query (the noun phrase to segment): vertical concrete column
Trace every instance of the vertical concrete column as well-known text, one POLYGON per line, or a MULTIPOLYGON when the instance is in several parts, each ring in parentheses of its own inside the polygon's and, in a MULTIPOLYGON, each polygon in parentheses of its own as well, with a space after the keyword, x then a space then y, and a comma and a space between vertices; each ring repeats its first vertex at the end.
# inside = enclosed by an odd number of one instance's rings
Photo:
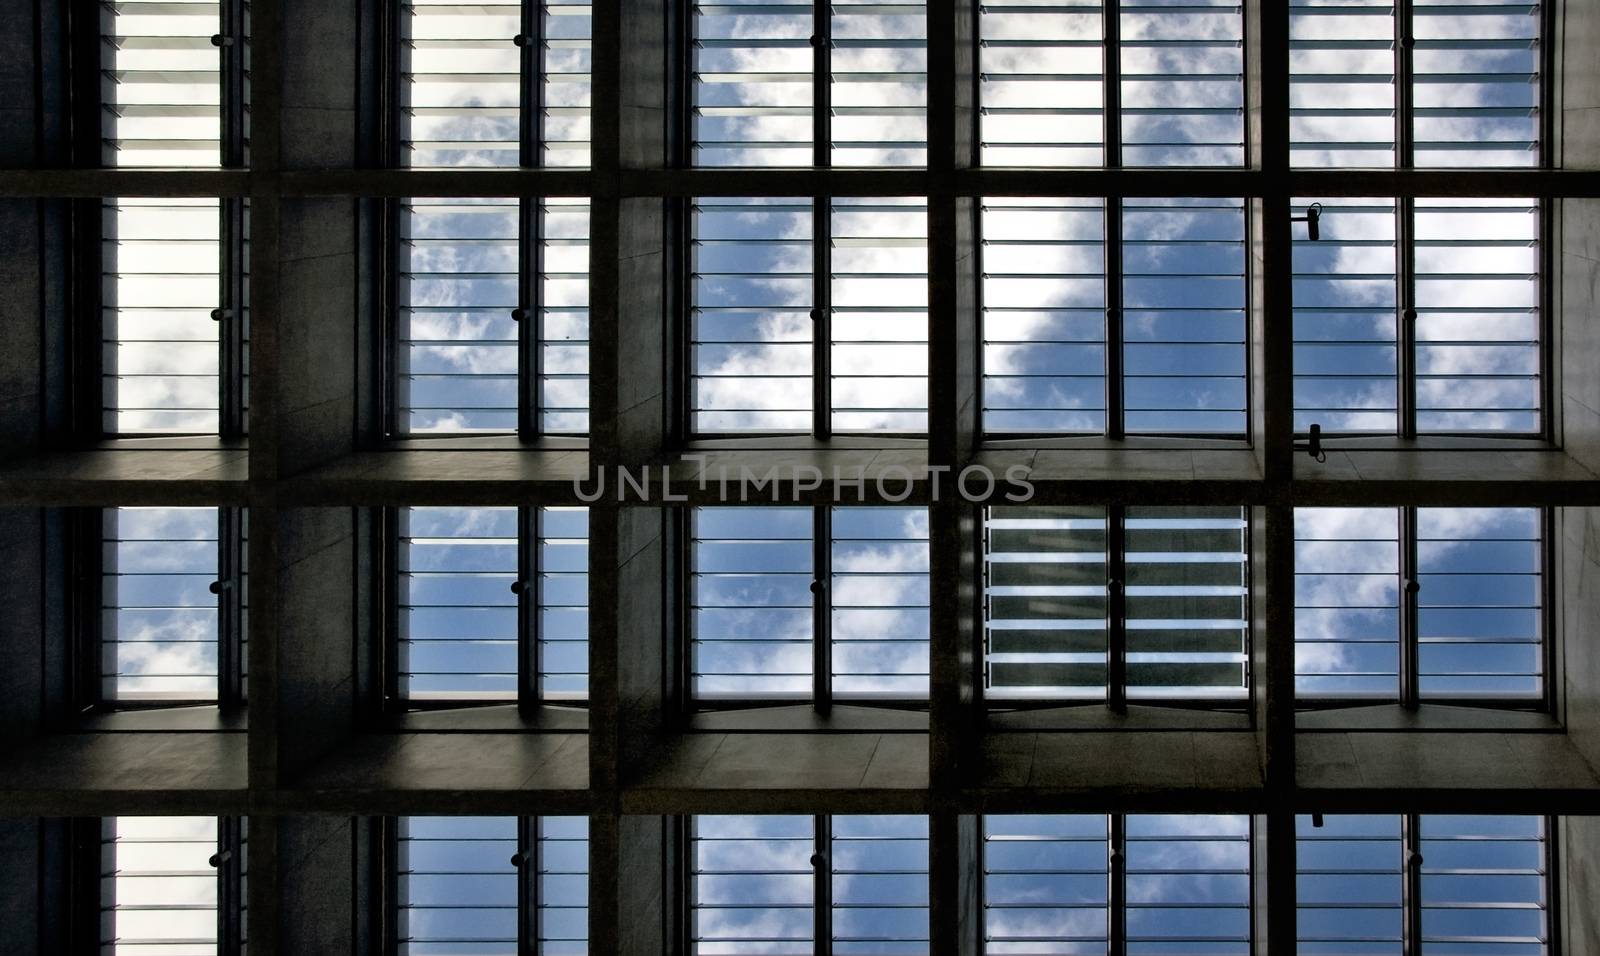
MULTIPOLYGON (((1600 198, 1554 200, 1552 212, 1556 217, 1559 246, 1553 259, 1558 274, 1547 279, 1555 284, 1557 366, 1553 371, 1557 378, 1553 412, 1559 415, 1562 443, 1569 455, 1590 469, 1600 471, 1600 377, 1593 373, 1600 360, 1600 198)), ((1600 166, 1600 144, 1595 144, 1596 153, 1588 158, 1591 166, 1600 166)), ((1576 150, 1569 142, 1569 155, 1576 150)))
POLYGON ((1255 842, 1253 848, 1253 934, 1256 952, 1265 954, 1294 953, 1297 946, 1295 813, 1284 806, 1255 817, 1255 842))
POLYGON ((613 794, 651 753, 665 728, 672 624, 666 617, 667 596, 664 589, 671 557, 669 510, 657 507, 596 505, 590 511, 591 592, 590 597, 590 768, 591 788, 601 792, 601 800, 613 794))
POLYGON ((979 612, 981 596, 979 559, 981 508, 960 497, 948 476, 941 483, 942 495, 930 505, 931 580, 939 583, 931 593, 930 622, 930 781, 936 793, 950 795, 969 781, 978 764, 984 731, 982 707, 978 691, 979 612))
POLYGON ((1558 514, 1557 566, 1561 575, 1557 590, 1560 638, 1559 654, 1562 709, 1571 741, 1591 764, 1600 767, 1600 508, 1563 508, 1558 514))
POLYGON ((1559 869, 1556 875, 1559 881, 1560 918, 1557 924, 1551 927, 1551 932, 1558 935, 1562 956, 1600 956, 1600 911, 1592 903, 1600 897, 1600 816, 1568 816, 1559 820, 1559 869))
POLYGON ((1251 581, 1253 713, 1268 795, 1286 795, 1292 792, 1294 781, 1294 546, 1293 508, 1285 503, 1251 508, 1251 581))
MULTIPOLYGON (((361 840, 367 833, 364 819, 341 816, 286 816, 271 819, 277 845, 278 899, 262 903, 277 906, 280 952, 310 956, 346 956, 373 951, 370 922, 365 915, 370 911, 372 887, 363 866, 367 861, 361 840)), ((254 891, 255 846, 266 838, 257 831, 257 819, 251 819, 251 887, 254 891)), ((257 916, 257 900, 251 896, 252 932, 257 916)))
MULTIPOLYGON (((0 659, 6 663, 0 669, 0 728, 4 728, 5 743, 0 745, 0 753, 44 730, 46 670, 46 637, 52 614, 47 606, 45 529, 46 511, 34 508, 0 508, 0 553, 5 555, 5 572, 0 575, 0 607, 6 608, 0 627, 0 659)), ((63 650, 61 635, 54 635, 63 650)))
POLYGON ((949 810, 937 809, 931 813, 929 823, 930 849, 930 935, 933 956, 977 956, 981 951, 982 928, 981 895, 980 818, 970 814, 962 815, 949 810))
POLYGON ((44 822, 37 818, 0 818, 0 951, 17 956, 27 956, 38 952, 42 928, 40 922, 44 912, 42 893, 43 862, 40 853, 43 843, 40 829, 44 822))

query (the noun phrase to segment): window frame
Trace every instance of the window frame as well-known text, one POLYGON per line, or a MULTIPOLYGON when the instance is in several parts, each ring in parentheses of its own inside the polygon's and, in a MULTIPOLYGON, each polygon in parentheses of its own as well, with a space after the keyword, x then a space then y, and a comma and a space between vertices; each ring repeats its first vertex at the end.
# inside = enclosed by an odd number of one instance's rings
POLYGON ((1399 586, 1397 650, 1399 693, 1395 698, 1351 696, 1304 696, 1296 691, 1293 703, 1295 712, 1333 711, 1376 706, 1395 706, 1413 712, 1435 706, 1463 707, 1491 711, 1506 711, 1558 715, 1559 656, 1555 649, 1561 633, 1557 586, 1557 554, 1558 516, 1555 508, 1543 505, 1528 508, 1538 512, 1539 602, 1541 693, 1536 697, 1487 697, 1421 696, 1420 691, 1420 617, 1417 546, 1417 512, 1430 506, 1376 506, 1398 512, 1397 546, 1400 559, 1396 576, 1399 586))
POLYGON ((67 670, 70 712, 80 715, 210 706, 227 715, 242 713, 246 706, 245 685, 247 638, 243 589, 247 572, 246 521, 245 508, 234 506, 216 507, 218 515, 218 576, 209 589, 216 598, 217 624, 217 694, 215 699, 193 698, 116 700, 105 697, 105 619, 110 607, 105 604, 103 578, 109 567, 105 554, 104 521, 112 508, 69 508, 66 519, 68 600, 67 617, 71 648, 67 670))
POLYGON ((980 584, 978 640, 979 695, 983 709, 989 714, 1100 706, 1116 714, 1126 714, 1130 705, 1244 713, 1254 722, 1257 688, 1255 660, 1255 544, 1256 522, 1250 506, 1240 506, 1243 531, 1241 574, 1244 585, 1243 669, 1245 678, 1242 695, 1235 698, 1183 697, 1140 698, 1127 695, 1127 538, 1127 505, 1103 505, 1106 523, 1107 649, 1106 696, 1102 699, 1027 697, 991 699, 986 692, 991 685, 989 667, 990 645, 990 508, 983 505, 978 526, 982 538, 977 544, 980 584))
POLYGON ((513 506, 517 512, 518 540, 517 547, 518 563, 511 591, 516 595, 517 673, 515 698, 412 698, 401 695, 399 664, 400 617, 404 613, 399 603, 401 569, 400 510, 413 506, 383 507, 378 512, 374 570, 380 635, 376 664, 380 682, 381 711, 390 715, 441 710, 515 705, 525 716, 551 706, 588 709, 591 698, 543 697, 540 692, 543 623, 540 611, 541 549, 544 525, 539 504, 513 506))
MULTIPOLYGON (((835 705, 926 713, 931 705, 931 683, 929 697, 884 696, 835 698, 833 691, 832 581, 835 573, 832 558, 832 509, 836 507, 874 507, 869 505, 822 504, 806 505, 795 503, 784 508, 806 507, 811 511, 812 603, 811 691, 808 697, 702 697, 695 695, 694 622, 696 605, 694 597, 695 578, 696 506, 674 510, 678 531, 676 590, 681 610, 675 668, 680 693, 679 708, 684 715, 741 710, 809 706, 818 716, 827 717, 835 705)), ((915 504, 888 507, 924 507, 915 504)))

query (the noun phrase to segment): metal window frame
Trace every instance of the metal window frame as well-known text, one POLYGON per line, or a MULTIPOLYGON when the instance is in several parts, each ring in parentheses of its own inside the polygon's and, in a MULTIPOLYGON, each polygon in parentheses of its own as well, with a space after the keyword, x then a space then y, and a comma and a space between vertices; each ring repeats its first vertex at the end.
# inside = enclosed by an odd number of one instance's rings
MULTIPOLYGON (((510 310, 517 331, 517 424, 514 431, 440 435, 411 433, 401 420, 399 314, 406 300, 400 250, 405 242, 403 197, 381 199, 376 284, 378 290, 377 401, 380 442, 393 442, 420 439, 509 438, 525 446, 536 446, 550 438, 587 441, 591 432, 547 433, 542 426, 543 346, 547 343, 544 313, 546 195, 517 194, 518 303, 510 310)), ((546 6, 545 0, 520 0, 520 34, 507 40, 519 49, 519 170, 552 169, 544 161, 546 6)), ((405 0, 379 0, 384 3, 382 22, 382 155, 385 167, 405 170, 404 144, 411 136, 405 76, 410 62, 409 46, 404 42, 405 0)))
POLYGON ((516 598, 518 672, 516 677, 517 697, 513 699, 443 698, 415 699, 400 694, 399 653, 399 581, 402 574, 400 557, 403 548, 400 512, 410 506, 381 508, 374 560, 379 631, 377 670, 380 676, 382 711, 389 714, 475 707, 496 707, 514 703, 526 718, 548 704, 588 708, 589 697, 546 700, 541 693, 540 679, 543 672, 542 637, 542 617, 540 613, 541 547, 544 532, 543 505, 516 505, 518 533, 517 549, 518 563, 512 588, 516 598))
MULTIPOLYGON (((1041 697, 990 700, 984 692, 991 686, 989 671, 991 608, 989 598, 989 555, 991 548, 988 508, 981 515, 979 555, 981 599, 978 603, 978 666, 982 679, 975 686, 983 707, 990 712, 1025 711, 1104 706, 1114 714, 1126 714, 1129 703, 1126 678, 1127 630, 1126 595, 1127 505, 1105 505, 1106 537, 1107 631, 1107 671, 1106 694, 1103 700, 1041 697)), ((1203 697, 1134 699, 1135 705, 1194 710, 1243 711, 1254 726, 1255 720, 1256 675, 1254 665, 1255 617, 1251 610, 1255 597, 1253 537, 1256 522, 1250 506, 1240 506, 1243 532, 1241 576, 1244 582, 1244 696, 1233 700, 1203 697)))
POLYGON ((66 578, 68 586, 67 620, 70 634, 68 677, 72 713, 82 714, 173 709, 183 707, 216 707, 223 714, 237 714, 245 710, 245 621, 243 579, 247 569, 244 533, 246 517, 241 506, 217 506, 217 577, 210 589, 216 597, 217 627, 217 694, 215 699, 187 698, 144 700, 112 700, 104 695, 105 602, 102 576, 110 571, 105 554, 104 521, 109 508, 76 508, 68 510, 67 525, 68 540, 66 578))
MULTIPOLYGON (((72 898, 68 902, 69 910, 74 913, 72 930, 68 934, 77 941, 74 952, 103 953, 112 942, 102 938, 100 929, 104 913, 116 907, 114 896, 108 899, 104 885, 108 873, 102 868, 102 847, 114 837, 115 816, 70 818, 68 846, 72 898)), ((247 818, 235 815, 219 815, 216 851, 210 862, 217 873, 217 956, 244 956, 246 949, 244 915, 246 908, 244 851, 247 840, 247 818)))
POLYGON ((1393 698, 1315 695, 1295 695, 1294 708, 1301 711, 1347 709, 1395 704, 1411 712, 1437 705, 1472 708, 1489 711, 1521 711, 1547 714, 1558 718, 1557 675, 1558 659, 1554 645, 1560 632, 1556 590, 1558 574, 1555 565, 1557 522, 1556 508, 1546 505, 1518 507, 1538 511, 1539 605, 1537 617, 1540 629, 1539 656, 1541 671, 1541 693, 1535 697, 1479 697, 1423 696, 1420 691, 1420 593, 1417 526, 1419 506, 1379 506, 1381 510, 1397 511, 1398 582, 1400 587, 1398 646, 1399 693, 1393 698))

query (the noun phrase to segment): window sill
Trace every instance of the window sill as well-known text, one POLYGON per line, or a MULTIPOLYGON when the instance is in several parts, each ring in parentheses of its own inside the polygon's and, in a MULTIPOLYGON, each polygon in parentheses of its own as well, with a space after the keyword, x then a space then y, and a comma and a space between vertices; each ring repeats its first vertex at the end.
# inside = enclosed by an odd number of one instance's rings
POLYGON ((1196 707, 1163 706, 1152 704, 1130 704, 1124 713, 1113 712, 1102 703, 1087 703, 1080 705, 1011 710, 991 710, 986 718, 989 732, 1079 731, 1177 732, 1182 731, 1248 731, 1252 729, 1252 718, 1245 712, 1196 707))
POLYGON ((401 449, 357 452, 282 481, 281 500, 307 506, 348 505, 487 504, 579 504, 575 491, 577 482, 588 477, 591 456, 585 449, 519 449, 439 450, 401 449))
POLYGON ((191 706, 128 709, 124 710, 94 712, 83 715, 71 729, 80 732, 115 733, 166 732, 181 733, 240 733, 248 729, 247 714, 244 710, 224 712, 216 706, 197 705, 191 706))
POLYGON ((379 732, 410 733, 583 733, 589 730, 589 714, 586 708, 575 706, 544 705, 527 714, 514 704, 480 706, 452 706, 415 710, 385 715, 374 729, 379 732))
POLYGON ((90 449, 44 452, 0 465, 0 499, 12 504, 36 505, 193 504, 243 504, 248 476, 247 451, 241 447, 191 447, 179 449, 157 449, 141 443, 114 443, 90 449))
POLYGON ((1503 733, 1561 733, 1564 727, 1547 713, 1514 709, 1436 704, 1425 704, 1412 711, 1394 704, 1376 704, 1301 710, 1295 714, 1296 732, 1375 732, 1411 731, 1456 732, 1493 731, 1503 733))
POLYGON ((928 733, 930 720, 926 711, 835 704, 828 715, 819 714, 808 704, 801 705, 753 706, 734 709, 696 712, 687 718, 687 731, 703 733, 735 732, 764 733, 928 733))

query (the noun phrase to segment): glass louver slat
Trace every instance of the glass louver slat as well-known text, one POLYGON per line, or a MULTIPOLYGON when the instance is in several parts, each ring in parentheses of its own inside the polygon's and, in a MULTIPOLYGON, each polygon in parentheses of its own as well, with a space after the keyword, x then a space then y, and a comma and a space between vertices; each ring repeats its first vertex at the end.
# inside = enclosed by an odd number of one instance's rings
POLYGON ((217 167, 222 161, 221 86, 221 57, 210 38, 222 30, 219 4, 212 0, 126 1, 101 5, 102 136, 104 165, 118 167, 217 167))
POLYGON ((395 927, 397 956, 435 956, 452 953, 471 953, 475 956, 518 956, 518 874, 510 859, 520 851, 516 817, 401 817, 397 822, 396 861, 396 910, 395 927))
POLYGON ((543 166, 586 167, 591 165, 592 4, 586 0, 555 0, 540 4, 544 35, 542 56, 540 138, 543 166))
POLYGON ((838 166, 922 166, 927 164, 927 5, 917 0, 837 0, 831 4, 830 101, 831 164, 838 166))
POLYGON ((693 956, 728 956, 755 951, 773 956, 808 956, 813 952, 815 871, 810 859, 816 844, 815 822, 811 816, 747 815, 741 816, 701 815, 691 819, 690 866, 689 953, 693 956))
POLYGON ((926 508, 834 507, 830 517, 831 583, 827 593, 830 602, 832 686, 836 698, 899 698, 926 699, 929 693, 930 561, 928 514, 926 508))
POLYGON ((1295 667, 1297 696, 1397 699, 1400 692, 1401 619, 1399 515, 1395 509, 1296 508, 1295 513, 1295 667))
POLYGON ((979 80, 981 161, 988 166, 1098 166, 1104 163, 1104 115, 1103 12, 1101 3, 1063 0, 1018 0, 980 6, 979 80))
POLYGON ((209 588, 218 578, 218 511, 214 508, 140 508, 105 509, 102 586, 101 695, 106 702, 204 701, 218 698, 219 615, 217 597, 209 588))
POLYGON ((545 700, 588 699, 588 508, 548 507, 537 510, 539 587, 537 592, 538 640, 538 695, 545 700))
POLYGON ((1290 0, 1290 120, 1291 160, 1295 165, 1314 167, 1391 167, 1396 165, 1396 69, 1394 4, 1389 0, 1290 0))
POLYGON ((924 202, 916 199, 833 200, 830 224, 831 403, 830 418, 835 433, 927 432, 928 354, 927 208, 924 202))
POLYGON ((215 956, 218 952, 219 873, 208 861, 218 850, 218 818, 205 816, 151 817, 121 816, 103 819, 100 852, 100 901, 99 950, 102 956, 215 956))
POLYGON ((1457 0, 1415 0, 1412 6, 1414 108, 1412 122, 1417 167, 1532 167, 1540 163, 1540 85, 1541 5, 1536 2, 1461 2, 1457 0))
POLYGON ((1180 4, 1156 0, 1120 0, 1120 27, 1122 164, 1130 166, 1243 166, 1244 160, 1243 7, 1234 0, 1188 0, 1180 4))
POLYGON ((918 956, 929 952, 929 829, 927 816, 899 815, 841 815, 828 818, 831 835, 830 854, 832 952, 837 956, 918 956))

